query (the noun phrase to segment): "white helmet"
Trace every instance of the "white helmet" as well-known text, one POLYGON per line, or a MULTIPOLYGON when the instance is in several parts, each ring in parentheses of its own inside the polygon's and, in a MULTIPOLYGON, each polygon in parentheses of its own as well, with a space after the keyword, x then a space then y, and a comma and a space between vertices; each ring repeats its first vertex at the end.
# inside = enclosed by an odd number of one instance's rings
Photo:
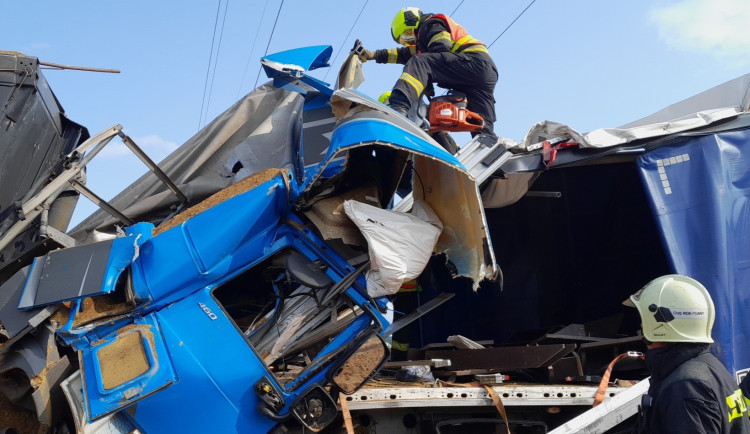
POLYGON ((641 318, 644 337, 651 342, 678 342, 713 343, 711 332, 715 317, 715 308, 709 293, 703 285, 690 277, 679 275, 667 275, 655 279, 624 301, 624 305, 637 308, 641 318))

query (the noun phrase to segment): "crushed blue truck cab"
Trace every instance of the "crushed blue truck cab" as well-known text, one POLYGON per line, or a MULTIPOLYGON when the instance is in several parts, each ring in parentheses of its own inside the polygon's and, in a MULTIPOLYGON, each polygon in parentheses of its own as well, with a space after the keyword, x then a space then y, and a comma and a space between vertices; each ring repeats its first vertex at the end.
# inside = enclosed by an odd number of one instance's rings
POLYGON ((296 150, 288 167, 268 167, 236 183, 159 227, 146 222, 127 227, 117 238, 51 252, 32 263, 18 308, 29 309, 64 302, 72 303, 69 316, 56 334, 78 352, 86 422, 117 413, 145 432, 265 432, 292 416, 310 430, 321 431, 336 415, 337 392, 352 394, 374 374, 389 355, 382 335, 391 323, 385 317, 387 298, 369 296, 365 274, 372 258, 339 243, 320 224, 316 228, 304 214, 330 197, 365 198, 379 208, 387 208, 395 202, 398 185, 410 161, 420 185, 414 187, 413 196, 430 204, 454 237, 438 241, 434 251, 448 253, 460 273, 478 280, 495 275, 496 268, 477 185, 463 166, 421 130, 392 114, 385 105, 374 111, 366 106, 379 104, 359 93, 354 100, 336 96, 336 90, 305 72, 326 65, 333 49, 322 45, 265 56, 261 63, 274 86, 308 97, 301 110, 329 110, 332 100, 350 112, 336 119, 324 157, 315 161, 305 160, 301 131, 290 131, 296 150), (127 309, 89 322, 80 319, 82 308, 104 293, 118 298, 127 309), (69 282, 63 296, 48 289, 53 282, 69 282), (176 411, 192 417, 164 417, 176 411), (365 100, 365 110, 350 110, 365 100), (452 201, 444 201, 446 190, 451 190, 452 201), (456 200, 463 204, 458 215, 456 200))

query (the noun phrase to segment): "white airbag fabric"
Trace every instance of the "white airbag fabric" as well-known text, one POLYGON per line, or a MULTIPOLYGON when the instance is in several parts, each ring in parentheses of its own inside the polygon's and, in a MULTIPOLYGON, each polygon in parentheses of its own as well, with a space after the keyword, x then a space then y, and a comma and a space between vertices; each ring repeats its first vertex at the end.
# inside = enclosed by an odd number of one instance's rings
POLYGON ((366 277, 368 293, 372 298, 396 293, 404 282, 420 275, 424 269, 432 253, 443 227, 438 217, 426 202, 419 200, 415 201, 411 213, 406 213, 383 209, 348 199, 344 204, 345 213, 358 227, 367 241, 371 265, 366 277))

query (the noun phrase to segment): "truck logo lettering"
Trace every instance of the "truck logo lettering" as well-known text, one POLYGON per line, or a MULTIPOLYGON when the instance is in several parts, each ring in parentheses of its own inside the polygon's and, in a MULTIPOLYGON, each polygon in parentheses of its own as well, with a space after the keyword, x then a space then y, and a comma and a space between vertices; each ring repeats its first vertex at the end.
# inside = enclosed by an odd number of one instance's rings
POLYGON ((210 308, 203 303, 199 302, 198 304, 204 312, 211 320, 215 320, 218 318, 217 315, 212 312, 210 308))

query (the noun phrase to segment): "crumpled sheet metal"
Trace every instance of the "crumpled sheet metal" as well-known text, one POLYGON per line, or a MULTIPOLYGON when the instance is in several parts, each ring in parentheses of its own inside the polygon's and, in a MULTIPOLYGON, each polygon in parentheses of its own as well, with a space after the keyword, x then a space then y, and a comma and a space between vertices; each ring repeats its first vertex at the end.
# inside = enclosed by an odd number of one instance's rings
POLYGON ((528 131, 523 141, 519 144, 519 148, 528 151, 532 151, 542 148, 544 140, 561 138, 579 143, 581 148, 607 148, 626 144, 636 140, 656 138, 682 132, 688 131, 707 126, 722 120, 731 118, 742 112, 738 108, 731 107, 703 111, 680 119, 626 128, 602 128, 583 134, 568 126, 557 122, 549 121, 542 121, 535 124, 528 131))
MULTIPOLYGON (((299 145, 304 97, 297 93, 275 88, 268 82, 248 94, 215 119, 161 162, 159 166, 190 200, 190 204, 195 204, 222 189, 241 179, 244 175, 272 167, 295 171, 301 167, 299 145)), ((177 198, 153 173, 148 172, 108 202, 131 219, 158 224, 172 212, 171 207, 176 204, 177 198)), ((120 222, 99 209, 70 231, 70 235, 84 243, 113 238, 115 234, 115 225, 120 222)))

